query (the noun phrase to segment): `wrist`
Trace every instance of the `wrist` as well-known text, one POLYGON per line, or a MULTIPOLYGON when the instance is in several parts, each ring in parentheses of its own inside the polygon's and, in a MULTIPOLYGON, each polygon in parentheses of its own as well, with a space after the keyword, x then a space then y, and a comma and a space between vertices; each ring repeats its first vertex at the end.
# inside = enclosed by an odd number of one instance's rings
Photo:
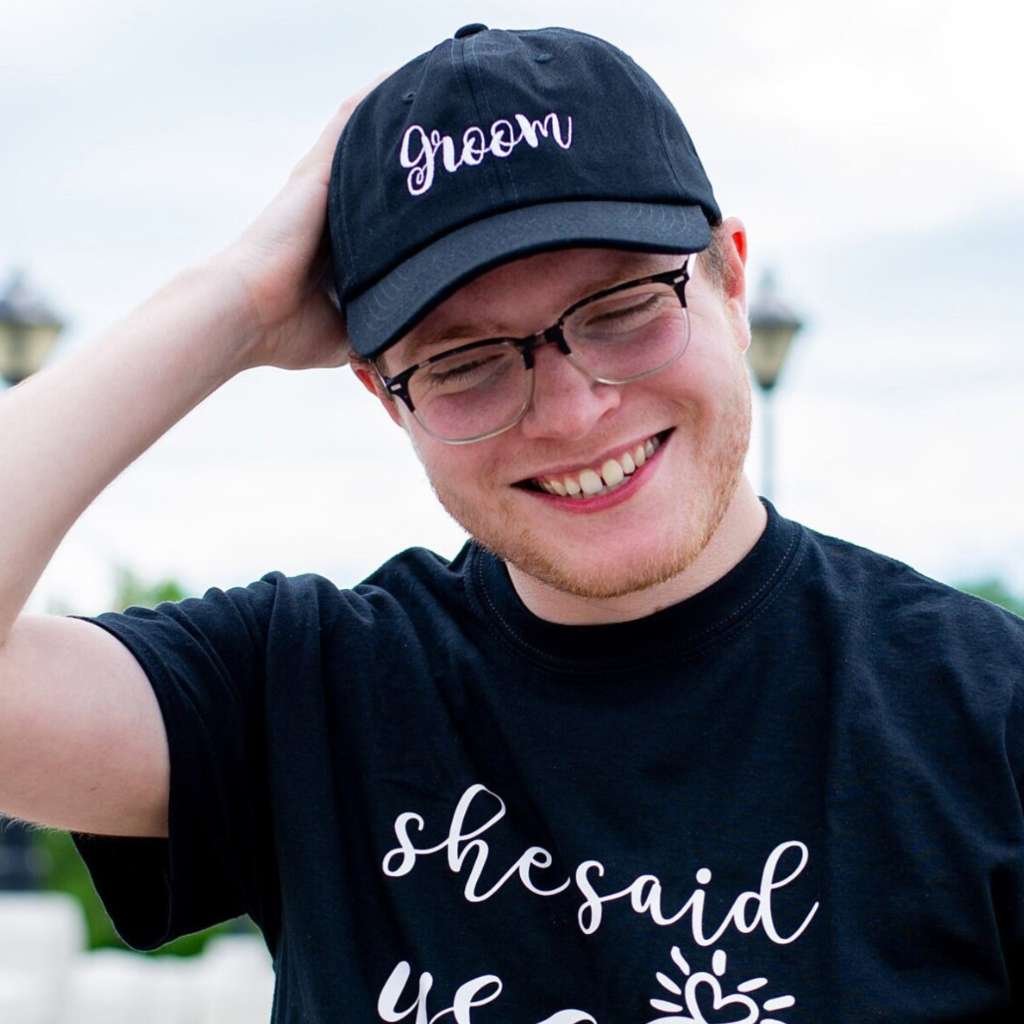
POLYGON ((209 324, 211 344, 215 344, 225 358, 225 373, 233 375, 260 364, 256 354, 265 332, 256 313, 242 275, 232 261, 229 253, 225 250, 184 268, 168 284, 169 288, 187 293, 193 306, 209 324))

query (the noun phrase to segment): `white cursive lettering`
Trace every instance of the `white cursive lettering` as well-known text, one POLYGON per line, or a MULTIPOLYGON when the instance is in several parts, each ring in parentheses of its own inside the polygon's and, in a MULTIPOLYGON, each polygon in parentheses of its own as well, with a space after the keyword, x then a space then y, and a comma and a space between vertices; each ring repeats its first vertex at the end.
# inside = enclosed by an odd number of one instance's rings
POLYGON ((596 881, 605 877, 605 866, 598 860, 585 860, 578 865, 572 877, 551 888, 542 888, 533 877, 534 870, 550 869, 555 861, 549 850, 539 846, 530 846, 488 887, 480 887, 491 849, 482 837, 504 819, 507 807, 502 799, 481 784, 469 787, 458 801, 445 839, 433 845, 417 846, 409 831, 423 832, 425 820, 413 811, 398 815, 394 825, 398 846, 386 854, 381 865, 387 877, 400 877, 412 871, 418 858, 444 852, 450 872, 461 875, 468 866, 463 892, 466 901, 477 904, 491 898, 517 876, 524 889, 538 896, 554 896, 574 884, 582 899, 576 915, 581 932, 592 935, 601 925, 605 904, 626 900, 634 913, 647 916, 655 925, 670 926, 688 917, 693 940, 702 947, 716 944, 731 926, 742 934, 749 934, 760 926, 769 939, 778 945, 792 943, 807 929, 820 904, 815 901, 797 929, 788 936, 778 933, 772 911, 773 896, 800 875, 808 862, 808 847, 796 840, 779 844, 765 860, 758 890, 739 893, 719 926, 708 933, 705 917, 706 888, 712 880, 712 871, 703 866, 694 874, 697 885, 679 909, 666 913, 662 882, 653 874, 640 874, 627 887, 601 894, 596 881), (467 823, 470 811, 482 801, 494 802, 490 815, 473 829, 467 823), (781 860, 791 850, 798 854, 798 863, 786 874, 776 878, 781 860))
MULTIPOLYGON (((404 1009, 397 1008, 411 975, 411 968, 409 962, 401 961, 396 966, 382 988, 378 1001, 377 1010, 379 1019, 387 1024, 399 1024, 415 1012, 414 1024, 435 1024, 451 1014, 452 1024, 473 1024, 471 1011, 476 1007, 487 1005, 497 999, 503 988, 501 980, 495 975, 484 975, 462 984, 457 990, 451 1006, 428 1017, 427 1001, 433 984, 432 975, 427 972, 420 973, 416 999, 404 1009)), ((598 1024, 593 1017, 581 1010, 565 1009, 550 1016, 538 1024, 598 1024)))
POLYGON ((572 143, 572 116, 566 115, 564 125, 555 111, 538 120, 519 113, 513 115, 516 127, 507 119, 496 119, 486 133, 480 126, 471 125, 463 131, 458 149, 454 138, 435 129, 428 132, 419 124, 410 125, 403 134, 399 155, 401 166, 409 170, 406 180, 408 192, 414 196, 425 194, 434 184, 438 150, 441 154, 441 164, 447 172, 454 173, 464 166, 478 166, 488 154, 498 158, 507 158, 522 141, 532 149, 537 149, 542 139, 552 139, 562 150, 568 150, 572 143))

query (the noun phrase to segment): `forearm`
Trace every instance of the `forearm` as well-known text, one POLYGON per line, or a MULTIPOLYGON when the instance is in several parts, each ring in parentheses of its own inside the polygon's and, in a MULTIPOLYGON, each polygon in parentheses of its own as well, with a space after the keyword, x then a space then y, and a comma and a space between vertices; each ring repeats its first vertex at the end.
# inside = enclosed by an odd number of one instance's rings
POLYGON ((65 534, 100 492, 142 453, 205 398, 247 366, 251 332, 235 280, 212 262, 187 268, 92 343, 40 371, 16 387, 0 393, 0 628, 2 643, 65 534))

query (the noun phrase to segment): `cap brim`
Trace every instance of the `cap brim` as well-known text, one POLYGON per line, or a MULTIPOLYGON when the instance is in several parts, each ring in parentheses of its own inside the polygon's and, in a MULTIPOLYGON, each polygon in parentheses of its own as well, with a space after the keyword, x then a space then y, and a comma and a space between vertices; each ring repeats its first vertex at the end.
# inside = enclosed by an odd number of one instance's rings
POLYGON ((426 314, 468 280, 501 263, 538 252, 569 247, 591 246, 669 253, 688 253, 703 250, 710 243, 710 227, 702 207, 652 203, 579 200, 538 204, 506 211, 461 227, 425 247, 360 294, 348 300, 344 308, 348 332, 355 353, 368 358, 378 355, 410 330, 426 314))

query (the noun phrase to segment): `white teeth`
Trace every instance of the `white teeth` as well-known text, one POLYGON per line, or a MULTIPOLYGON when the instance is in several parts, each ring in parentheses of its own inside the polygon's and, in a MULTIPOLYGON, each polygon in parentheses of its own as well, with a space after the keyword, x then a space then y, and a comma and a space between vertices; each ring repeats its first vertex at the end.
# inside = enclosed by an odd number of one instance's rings
POLYGON ((598 470, 586 468, 577 475, 545 479, 535 478, 536 484, 548 494, 578 498, 587 497, 615 489, 650 458, 660 445, 658 437, 653 437, 617 458, 608 458, 598 470))
POLYGON ((619 483, 624 479, 625 475, 623 468, 615 459, 609 459, 601 466, 601 477, 606 485, 610 487, 619 483))
POLYGON ((582 492, 589 496, 597 493, 602 489, 604 485, 600 476, 594 471, 590 469, 585 469, 579 475, 579 481, 582 492))

